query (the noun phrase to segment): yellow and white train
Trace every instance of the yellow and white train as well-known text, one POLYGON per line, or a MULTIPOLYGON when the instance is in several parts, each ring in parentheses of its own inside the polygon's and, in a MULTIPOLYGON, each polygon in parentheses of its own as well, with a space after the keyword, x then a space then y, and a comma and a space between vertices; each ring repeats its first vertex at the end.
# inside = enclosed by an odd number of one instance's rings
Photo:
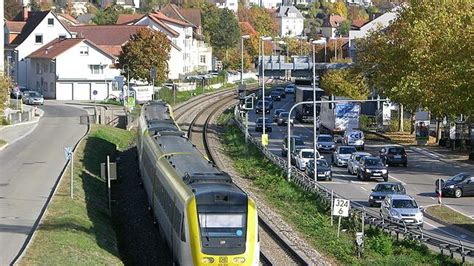
POLYGON ((144 187, 155 218, 158 223, 161 233, 166 240, 175 261, 180 265, 257 265, 259 261, 260 245, 259 247, 257 209, 253 200, 232 182, 231 177, 218 169, 204 157, 186 137, 173 120, 170 107, 162 102, 152 102, 143 106, 139 122, 138 147, 139 165, 144 187))

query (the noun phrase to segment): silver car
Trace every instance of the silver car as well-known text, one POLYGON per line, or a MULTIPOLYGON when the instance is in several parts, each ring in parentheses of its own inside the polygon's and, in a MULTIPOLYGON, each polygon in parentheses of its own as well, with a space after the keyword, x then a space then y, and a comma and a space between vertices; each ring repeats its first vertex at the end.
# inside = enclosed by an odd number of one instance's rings
POLYGON ((353 146, 341 146, 337 147, 333 154, 332 158, 333 160, 333 164, 337 166, 346 166, 348 161, 350 157, 353 153, 357 152, 356 148, 353 146))
POLYGON ((394 222, 403 223, 407 225, 413 225, 419 227, 423 227, 423 213, 421 209, 417 204, 415 200, 409 195, 396 194, 392 194, 386 196, 384 201, 382 201, 380 211, 380 216, 385 219, 387 219, 394 222))
POLYGON ((37 105, 35 104, 42 105, 44 104, 44 100, 43 95, 36 91, 28 91, 23 93, 22 98, 24 104, 37 105))
POLYGON ((334 151, 335 149, 335 142, 332 136, 327 134, 322 134, 317 137, 317 149, 322 152, 327 151, 334 151))
POLYGON ((360 159, 361 159, 366 156, 371 156, 371 154, 366 152, 356 152, 352 154, 348 161, 347 166, 347 170, 349 174, 357 174, 359 167, 360 163, 360 159))

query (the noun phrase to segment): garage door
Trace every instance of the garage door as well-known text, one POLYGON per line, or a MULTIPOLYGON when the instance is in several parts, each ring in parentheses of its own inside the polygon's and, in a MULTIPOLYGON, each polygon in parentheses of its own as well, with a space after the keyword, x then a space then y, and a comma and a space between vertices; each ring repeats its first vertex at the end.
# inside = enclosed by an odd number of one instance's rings
POLYGON ((90 94, 90 83, 76 83, 75 85, 74 83, 73 95, 73 99, 76 100, 89 100, 91 99, 90 94))
POLYGON ((59 100, 72 100, 72 87, 73 87, 72 83, 57 83, 56 92, 56 99, 59 100))
POLYGON ((91 96, 92 98, 92 100, 102 100, 106 99, 108 94, 107 91, 107 84, 101 83, 94 83, 92 87, 92 92, 96 91, 96 95, 95 96, 93 92, 91 96))

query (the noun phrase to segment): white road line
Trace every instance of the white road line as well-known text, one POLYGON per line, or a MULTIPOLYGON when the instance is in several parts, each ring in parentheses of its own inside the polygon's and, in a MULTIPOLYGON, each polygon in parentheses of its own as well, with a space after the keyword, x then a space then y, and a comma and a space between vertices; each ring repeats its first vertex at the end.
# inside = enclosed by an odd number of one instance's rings
POLYGON ((424 224, 428 224, 427 225, 438 230, 455 238, 456 239, 458 239, 458 236, 451 233, 447 231, 425 221, 424 220, 424 224))
POLYGON ((361 186, 362 189, 366 191, 367 191, 367 189, 361 186))
POLYGON ((396 180, 400 182, 404 185, 408 184, 403 181, 399 179, 394 177, 395 176, 389 175, 389 177, 396 180))
POLYGON ((435 198, 431 197, 430 198, 430 199, 435 200, 435 198))
POLYGON ((456 209, 455 208, 450 206, 450 205, 445 204, 445 206, 458 213, 462 215, 468 217, 472 217, 470 218, 474 217, 474 216, 469 215, 456 209))

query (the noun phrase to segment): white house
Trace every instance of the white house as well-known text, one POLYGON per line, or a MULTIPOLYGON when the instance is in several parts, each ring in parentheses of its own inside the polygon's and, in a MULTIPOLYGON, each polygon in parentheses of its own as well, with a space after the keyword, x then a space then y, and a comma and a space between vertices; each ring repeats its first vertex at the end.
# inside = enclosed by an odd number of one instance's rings
POLYGON ((303 35, 304 23, 304 18, 301 13, 296 7, 292 6, 280 6, 277 10, 275 14, 275 19, 278 26, 278 30, 280 37, 292 37, 299 36, 303 35))
POLYGON ((248 2, 250 6, 254 5, 270 9, 271 8, 276 8, 282 5, 282 0, 249 0, 248 2))
POLYGON ((349 30, 349 56, 354 60, 355 53, 356 47, 356 40, 360 38, 364 38, 372 31, 385 28, 397 17, 397 12, 400 7, 396 7, 390 11, 385 13, 378 17, 366 23, 359 28, 354 30, 349 30))
POLYGON ((116 62, 116 57, 85 38, 57 38, 26 57, 30 62, 28 71, 29 75, 28 81, 28 87, 39 91, 47 98, 61 100, 105 100, 110 94, 119 97, 120 92, 115 84, 114 78, 120 75, 119 70, 113 67, 116 62))
POLYGON ((212 69, 212 50, 210 46, 205 43, 199 33, 195 32, 195 25, 188 20, 171 18, 160 12, 153 12, 142 18, 135 23, 135 25, 145 25, 155 30, 165 33, 172 43, 172 48, 170 54, 170 58, 168 66, 169 70, 168 77, 171 79, 177 79, 194 71, 201 71, 206 72, 212 69))
POLYGON ((238 0, 209 0, 210 3, 215 5, 219 8, 226 8, 234 12, 235 13, 237 13, 238 9, 238 0))
POLYGON ((101 3, 101 7, 104 8, 113 4, 119 5, 126 9, 132 9, 134 10, 140 8, 140 1, 138 0, 103 0, 99 3, 101 3))
POLYGON ((372 5, 372 1, 370 0, 346 0, 346 3, 349 5, 356 5, 361 6, 368 7, 372 5))
POLYGON ((21 86, 27 86, 27 70, 29 67, 29 63, 26 57, 30 54, 56 38, 70 38, 71 34, 67 28, 63 25, 54 13, 49 11, 29 12, 25 8, 23 16, 26 23, 22 28, 21 32, 11 43, 6 46, 6 56, 11 59, 12 63, 10 66, 13 79, 21 86))

